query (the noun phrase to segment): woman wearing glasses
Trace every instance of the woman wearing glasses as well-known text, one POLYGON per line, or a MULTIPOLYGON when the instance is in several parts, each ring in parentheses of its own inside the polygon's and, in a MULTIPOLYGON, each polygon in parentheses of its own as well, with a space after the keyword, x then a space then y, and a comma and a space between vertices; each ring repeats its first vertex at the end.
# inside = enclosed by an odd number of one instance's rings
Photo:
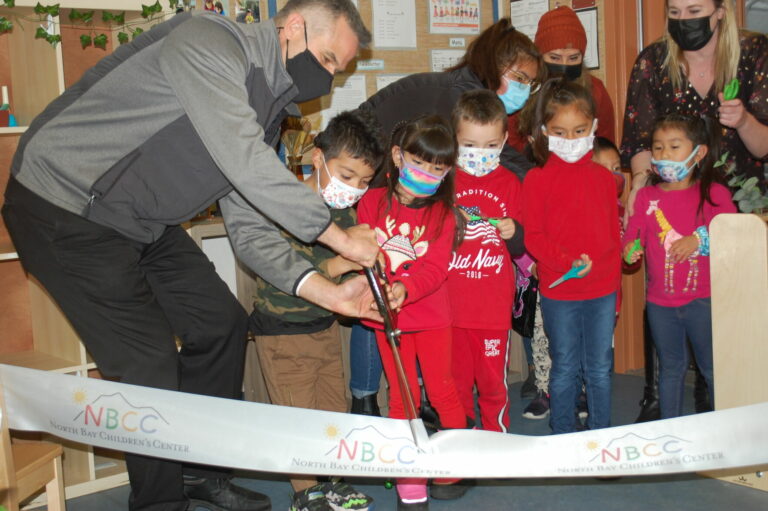
MULTIPOLYGON (((420 73, 407 76, 391 84, 370 97, 360 107, 371 109, 381 124, 385 134, 389 134, 398 122, 409 120, 423 114, 436 114, 450 120, 452 109, 463 92, 478 89, 488 89, 496 92, 504 104, 508 115, 518 112, 539 88, 544 76, 544 68, 539 52, 528 37, 514 28, 508 18, 503 18, 486 29, 469 45, 465 54, 457 65, 442 72, 420 73)), ((517 151, 506 146, 501 156, 501 164, 516 173, 521 179, 533 165, 517 151)))

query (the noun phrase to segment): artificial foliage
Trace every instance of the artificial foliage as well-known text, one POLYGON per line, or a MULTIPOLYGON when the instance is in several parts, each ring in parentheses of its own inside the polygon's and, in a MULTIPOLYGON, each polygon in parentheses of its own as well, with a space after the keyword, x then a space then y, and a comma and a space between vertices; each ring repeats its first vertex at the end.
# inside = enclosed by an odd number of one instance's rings
POLYGON ((734 191, 733 199, 742 213, 760 213, 768 211, 768 192, 761 189, 758 185, 758 178, 753 176, 749 178, 741 174, 737 174, 734 162, 726 163, 729 153, 725 152, 721 157, 713 166, 716 168, 725 166, 725 175, 729 178, 728 185, 734 191))
MULTIPOLYGON (((104 33, 98 33, 93 25, 97 10, 83 10, 71 9, 68 18, 70 27, 82 27, 86 32, 80 35, 80 42, 83 49, 92 46, 106 50, 108 42, 108 36, 104 33)), ((101 21, 119 30, 117 37, 119 44, 124 44, 135 38, 145 31, 144 29, 135 25, 146 21, 125 22, 125 11, 119 13, 101 10, 101 21)), ((36 22, 50 22, 57 23, 60 10, 60 4, 44 5, 38 2, 32 10, 38 18, 31 18, 19 15, 12 15, 11 18, 18 18, 36 22)), ((144 20, 151 21, 163 14, 163 8, 159 0, 152 4, 142 5, 141 16, 144 20)), ((43 27, 37 27, 35 34, 35 39, 44 39, 50 44, 54 46, 61 41, 61 36, 52 34, 43 27)), ((9 17, 0 16, 0 35, 13 29, 15 24, 9 17)), ((0 7, 15 8, 15 0, 0 0, 0 7)), ((175 10, 180 4, 180 0, 168 0, 170 10, 175 10)))

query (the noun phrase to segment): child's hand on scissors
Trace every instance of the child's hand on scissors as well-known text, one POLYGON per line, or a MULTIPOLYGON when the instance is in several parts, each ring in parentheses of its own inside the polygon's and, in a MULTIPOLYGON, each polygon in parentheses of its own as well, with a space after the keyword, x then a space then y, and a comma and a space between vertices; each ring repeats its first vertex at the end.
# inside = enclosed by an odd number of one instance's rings
MULTIPOLYGON (((634 250, 628 260, 629 264, 633 264, 637 262, 642 256, 644 252, 642 248, 634 250)), ((627 261, 627 256, 633 249, 634 241, 626 244, 623 251, 622 256, 627 261)))
POLYGON ((573 267, 582 266, 584 267, 578 272, 579 277, 583 277, 590 272, 593 264, 591 258, 586 254, 581 254, 579 259, 575 260, 572 265, 573 267))
POLYGON ((407 290, 404 284, 400 282, 396 282, 390 285, 387 285, 387 298, 393 311, 400 312, 403 303, 407 297, 407 290))
POLYGON ((496 220, 496 225, 495 225, 499 232, 500 237, 505 240, 511 239, 515 233, 515 225, 514 221, 510 218, 500 218, 496 220))

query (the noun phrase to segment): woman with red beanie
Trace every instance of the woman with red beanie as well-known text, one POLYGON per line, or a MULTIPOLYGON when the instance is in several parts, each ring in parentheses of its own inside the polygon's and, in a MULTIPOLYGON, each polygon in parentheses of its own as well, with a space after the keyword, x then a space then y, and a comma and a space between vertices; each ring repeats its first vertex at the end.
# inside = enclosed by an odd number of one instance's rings
MULTIPOLYGON (((601 80, 591 74, 585 66, 584 61, 587 39, 585 30, 579 18, 570 7, 560 6, 544 14, 540 19, 534 41, 535 45, 541 54, 550 76, 563 75, 569 80, 574 81, 591 92, 596 108, 597 127, 596 136, 604 137, 614 142, 615 119, 613 105, 606 89, 601 80)), ((508 117, 508 140, 510 145, 522 152, 527 144, 531 131, 535 127, 531 126, 532 109, 528 106, 519 113, 508 117)))

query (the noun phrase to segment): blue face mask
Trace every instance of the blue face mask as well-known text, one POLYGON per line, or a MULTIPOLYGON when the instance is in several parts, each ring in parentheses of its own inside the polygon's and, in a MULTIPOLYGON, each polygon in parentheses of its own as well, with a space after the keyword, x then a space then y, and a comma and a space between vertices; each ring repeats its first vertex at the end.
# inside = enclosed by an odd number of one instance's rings
POLYGON ((516 81, 504 78, 507 84, 507 89, 502 95, 498 95, 505 107, 506 113, 510 115, 520 110, 529 98, 531 89, 530 84, 527 85, 516 81))
POLYGON ((683 181, 688 175, 695 165, 688 166, 688 164, 693 157, 697 154, 700 146, 697 145, 689 156, 683 161, 659 160, 651 159, 651 165, 653 170, 661 177, 663 181, 673 183, 683 181))

